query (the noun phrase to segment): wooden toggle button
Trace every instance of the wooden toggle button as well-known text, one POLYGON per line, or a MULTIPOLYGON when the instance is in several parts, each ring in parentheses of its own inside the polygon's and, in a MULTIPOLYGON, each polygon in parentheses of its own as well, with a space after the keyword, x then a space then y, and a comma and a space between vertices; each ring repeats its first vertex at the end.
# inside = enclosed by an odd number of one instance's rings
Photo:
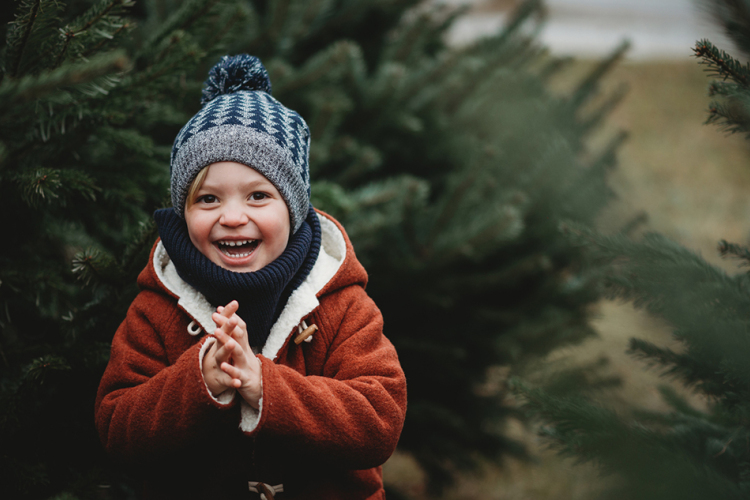
POLYGON ((313 324, 307 328, 296 336, 294 340, 295 344, 299 344, 306 340, 306 339, 314 334, 318 329, 317 325, 313 324))

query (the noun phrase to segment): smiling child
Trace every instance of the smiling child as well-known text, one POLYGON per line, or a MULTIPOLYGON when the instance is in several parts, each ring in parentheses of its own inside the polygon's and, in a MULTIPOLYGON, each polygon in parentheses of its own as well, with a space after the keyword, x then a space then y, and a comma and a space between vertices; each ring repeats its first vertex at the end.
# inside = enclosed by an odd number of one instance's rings
POLYGON ((96 402, 96 425, 107 452, 138 478, 140 498, 299 499, 384 499, 381 465, 393 452, 403 425, 406 406, 405 378, 392 344, 383 336, 382 315, 364 290, 368 278, 340 224, 310 205, 309 130, 302 117, 273 98, 267 71, 256 57, 224 57, 211 71, 203 92, 202 108, 181 130, 174 143, 171 160, 172 207, 154 213, 160 236, 138 281, 141 290, 113 339, 110 361, 101 381, 96 402))

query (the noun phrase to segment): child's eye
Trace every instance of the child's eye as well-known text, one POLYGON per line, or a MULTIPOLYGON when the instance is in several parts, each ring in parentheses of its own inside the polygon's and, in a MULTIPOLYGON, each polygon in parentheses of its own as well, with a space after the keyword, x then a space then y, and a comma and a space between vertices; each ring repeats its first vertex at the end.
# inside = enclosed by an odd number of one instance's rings
POLYGON ((199 197, 196 201, 198 203, 214 203, 217 201, 216 196, 212 195, 208 194, 210 195, 203 195, 199 197))
POLYGON ((259 192, 255 192, 251 194, 251 199, 255 201, 260 201, 268 197, 265 193, 259 192))

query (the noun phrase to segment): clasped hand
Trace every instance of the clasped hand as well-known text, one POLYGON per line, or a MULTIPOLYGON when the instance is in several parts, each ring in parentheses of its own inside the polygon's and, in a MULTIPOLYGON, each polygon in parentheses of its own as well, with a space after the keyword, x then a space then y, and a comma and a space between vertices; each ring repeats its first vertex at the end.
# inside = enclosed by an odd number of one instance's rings
POLYGON ((246 324, 236 313, 239 307, 237 301, 232 301, 224 307, 219 306, 212 317, 217 326, 213 336, 216 340, 204 357, 202 365, 204 379, 211 393, 216 397, 231 388, 236 389, 242 398, 254 408, 258 408, 262 391, 261 386, 261 369, 260 362, 252 351, 249 345, 246 324))

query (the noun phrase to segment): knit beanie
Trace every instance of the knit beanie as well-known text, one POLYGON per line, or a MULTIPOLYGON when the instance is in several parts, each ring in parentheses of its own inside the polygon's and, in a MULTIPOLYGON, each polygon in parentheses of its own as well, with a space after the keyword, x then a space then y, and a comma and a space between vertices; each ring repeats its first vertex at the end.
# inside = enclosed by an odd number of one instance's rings
POLYGON ((289 210, 292 233, 296 233, 308 214, 310 199, 310 186, 308 161, 310 134, 307 124, 296 112, 287 108, 271 96, 271 83, 266 69, 257 57, 244 54, 235 56, 224 56, 210 71, 202 93, 202 109, 186 123, 175 140, 171 155, 171 196, 175 212, 183 218, 188 189, 200 170, 214 162, 231 161, 249 166, 267 178, 279 191, 289 210))

